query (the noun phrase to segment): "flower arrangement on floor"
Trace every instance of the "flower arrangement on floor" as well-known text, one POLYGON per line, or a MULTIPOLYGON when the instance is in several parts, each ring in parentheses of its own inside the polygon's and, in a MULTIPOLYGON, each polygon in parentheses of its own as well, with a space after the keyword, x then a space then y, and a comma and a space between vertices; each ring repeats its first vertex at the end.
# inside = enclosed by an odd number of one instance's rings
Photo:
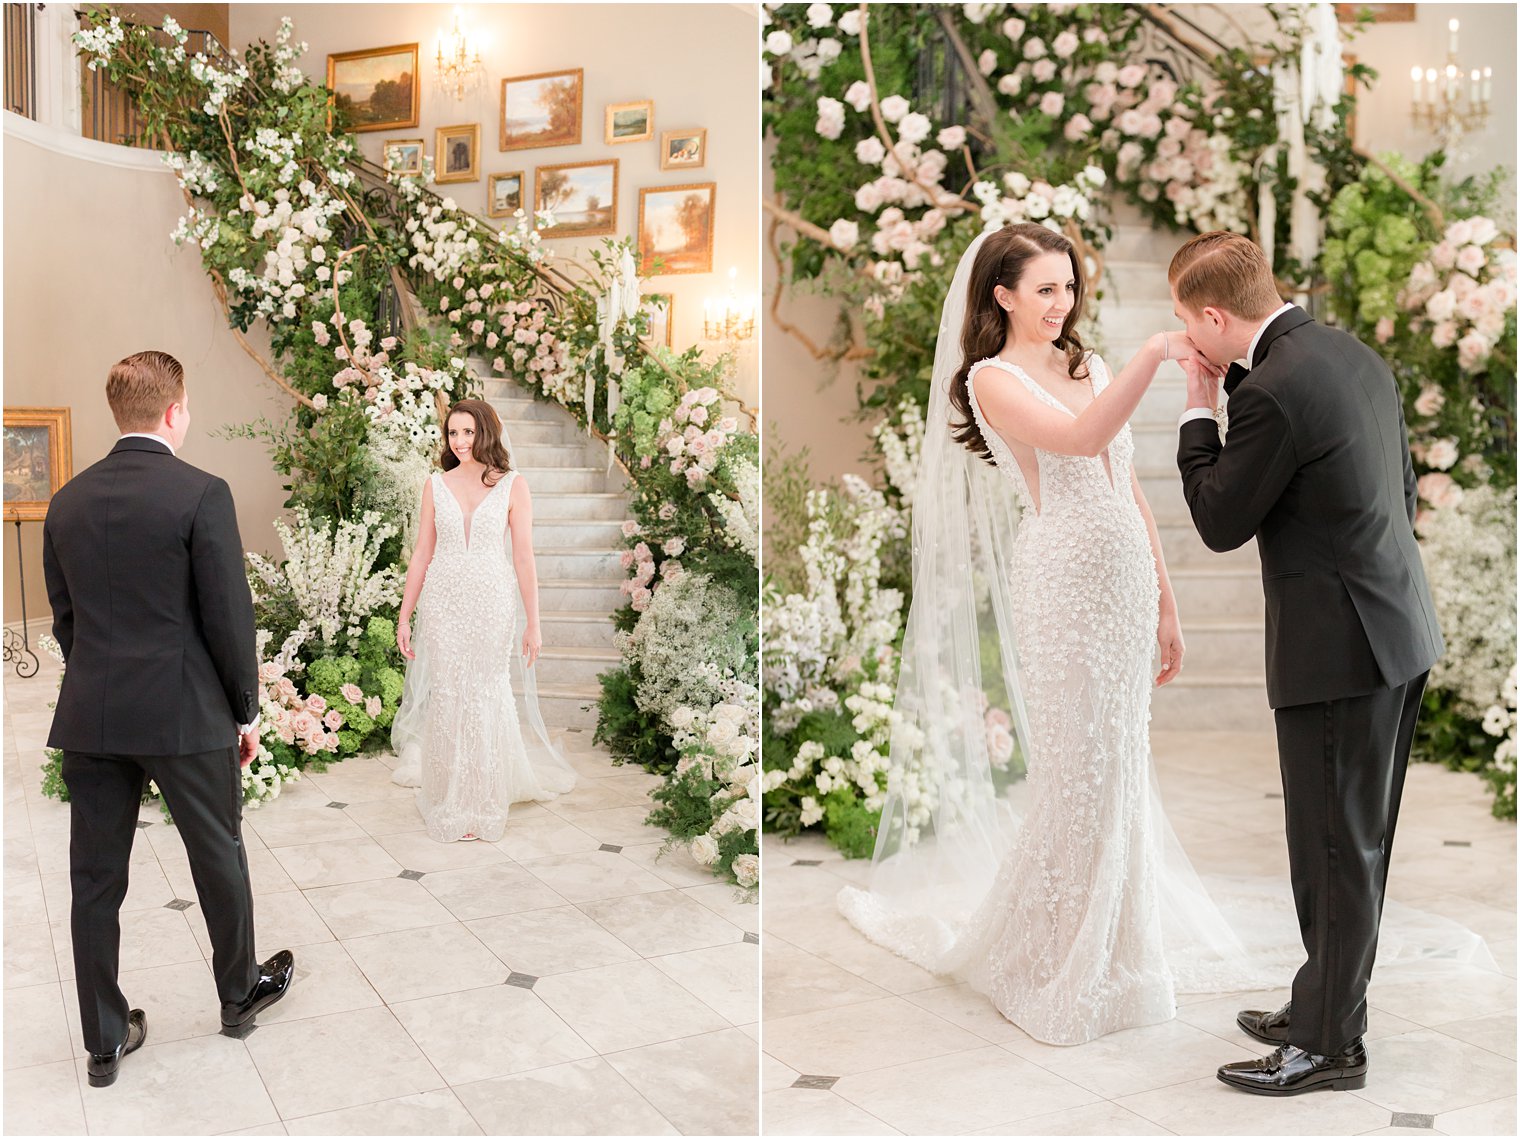
MULTIPOLYGON (((548 258, 537 230, 553 218, 518 215, 499 229, 425 189, 430 170, 412 176, 365 167, 326 90, 303 75, 289 17, 271 44, 252 44, 240 58, 187 53, 188 35, 170 18, 156 31, 95 9, 74 39, 84 61, 136 98, 148 138, 163 149, 184 193, 187 210, 171 237, 196 246, 235 336, 292 404, 287 419, 228 429, 266 442, 289 487, 294 522, 279 529, 286 555, 279 563, 250 554, 250 580, 256 594, 264 710, 260 753, 244 777, 250 802, 271 797, 303 768, 383 745, 401 692, 402 661, 394 644, 394 620, 421 487, 441 438, 439 415, 453 400, 480 393, 483 377, 510 381, 569 410, 630 474, 637 532, 658 540, 663 585, 687 576, 687 603, 699 588, 727 615, 728 639, 701 657, 721 664, 687 710, 709 728, 700 738, 670 722, 676 693, 644 687, 637 657, 605 681, 599 732, 621 757, 672 773, 653 821, 671 817, 676 838, 689 843, 709 834, 722 851, 703 861, 731 880, 753 886, 758 839, 744 807, 759 712, 754 639, 759 496, 756 436, 728 411, 721 381, 725 364, 650 346, 631 243, 604 241, 589 270, 548 258), (694 792, 673 771, 683 757, 718 756, 696 764, 720 785, 694 792), (257 321, 270 334, 267 354, 242 335, 257 321), (716 722, 744 725, 731 735, 716 722)), ((638 623, 683 612, 679 589, 660 605, 661 587, 648 575, 617 619, 631 646, 653 640, 638 623)), ((678 617, 675 624, 699 652, 700 629, 678 617)))

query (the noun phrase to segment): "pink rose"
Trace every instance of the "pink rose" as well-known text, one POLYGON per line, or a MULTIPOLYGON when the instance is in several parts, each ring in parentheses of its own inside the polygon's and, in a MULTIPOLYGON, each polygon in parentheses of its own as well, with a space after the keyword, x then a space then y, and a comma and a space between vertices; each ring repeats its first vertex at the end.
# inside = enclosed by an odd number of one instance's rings
POLYGON ((1482 249, 1476 245, 1469 244, 1462 247, 1459 251, 1456 258, 1456 265, 1462 272, 1475 276, 1486 263, 1486 257, 1482 249))
POLYGON ((1444 271, 1451 269, 1455 262, 1456 251, 1453 245, 1447 241, 1443 241, 1432 247, 1430 254, 1430 260, 1436 269, 1444 271))
POLYGON ((351 704, 358 705, 364 698, 362 690, 357 685, 349 683, 342 686, 340 692, 344 699, 351 704))
POLYGON ((1130 64, 1120 69, 1117 74, 1116 79, 1119 86, 1130 89, 1136 88, 1146 77, 1146 67, 1141 64, 1130 64))
POLYGON ((278 665, 272 662, 263 662, 259 668, 259 678, 262 683, 270 684, 276 682, 280 676, 280 670, 278 665))
POLYGON ((1395 329, 1393 318, 1385 316, 1378 321, 1375 330, 1375 338, 1379 344, 1386 344, 1393 336, 1395 329))
POLYGON ((1449 476, 1440 472, 1430 472, 1420 477, 1417 482, 1419 496, 1436 509, 1443 509, 1459 504, 1463 495, 1463 489, 1449 476))
POLYGON ((1053 118, 1058 117, 1064 108, 1065 97, 1063 93, 1058 91, 1049 91, 1042 96, 1039 106, 1041 112, 1053 118))
POLYGON ((336 709, 330 709, 323 718, 323 721, 330 730, 335 731, 343 725, 343 715, 336 709))
POLYGON ((381 712, 383 708, 383 704, 382 699, 378 696, 371 696, 366 698, 364 706, 367 714, 372 717, 378 716, 381 712))
POLYGON ((1448 348, 1456 342, 1457 336, 1457 328, 1455 322, 1449 319, 1437 322, 1431 330, 1431 340, 1433 345, 1438 348, 1448 348))

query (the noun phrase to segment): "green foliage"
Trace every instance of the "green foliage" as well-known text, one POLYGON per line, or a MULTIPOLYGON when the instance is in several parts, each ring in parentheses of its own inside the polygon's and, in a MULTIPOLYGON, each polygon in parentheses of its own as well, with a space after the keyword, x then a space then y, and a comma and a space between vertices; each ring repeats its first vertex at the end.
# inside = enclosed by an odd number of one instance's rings
POLYGON ((807 500, 811 485, 807 449, 788 454, 773 425, 768 434, 767 452, 763 469, 766 522, 763 533, 764 565, 768 581, 782 592, 800 592, 805 586, 805 571, 798 553, 806 539, 808 530, 807 500))
POLYGON ((823 829, 830 842, 848 858, 870 858, 874 851, 881 812, 866 809, 852 788, 837 788, 822 798, 821 803, 824 810, 823 829))
POLYGON ((61 749, 48 748, 46 752, 48 760, 40 766, 44 776, 41 786, 41 793, 45 796, 64 802, 69 802, 69 793, 62 776, 63 753, 61 749))
POLYGON ((657 713, 641 711, 636 700, 639 682, 635 672, 625 666, 602 673, 598 678, 603 693, 598 705, 598 721, 592 741, 606 746, 617 763, 635 763, 650 772, 663 775, 673 771, 680 757, 657 713))
POLYGON ((1463 712, 1458 696, 1448 690, 1427 687, 1411 750, 1413 760, 1440 763, 1452 770, 1478 773, 1493 789, 1495 797, 1492 810, 1495 817, 1514 820, 1516 816, 1516 779, 1513 765, 1507 772, 1495 763, 1495 750, 1500 741, 1484 732, 1481 723, 1463 712))

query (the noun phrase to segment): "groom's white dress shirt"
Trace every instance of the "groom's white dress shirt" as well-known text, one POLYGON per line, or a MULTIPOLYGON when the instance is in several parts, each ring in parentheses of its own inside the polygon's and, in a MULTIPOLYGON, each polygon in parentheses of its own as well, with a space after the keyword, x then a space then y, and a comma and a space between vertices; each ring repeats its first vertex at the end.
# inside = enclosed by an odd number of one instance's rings
MULTIPOLYGON (((154 433, 138 432, 128 432, 122 434, 118 439, 131 438, 143 438, 153 440, 166 446, 172 454, 178 454, 172 444, 162 436, 154 433)), ((245 735, 257 728, 261 718, 256 716, 252 723, 245 725, 239 725, 238 730, 239 735, 245 735)))
MULTIPOLYGON (((1238 361, 1247 372, 1251 369, 1255 351, 1263 335, 1272 322, 1284 313, 1296 306, 1290 302, 1282 305, 1264 319, 1250 342, 1243 361, 1238 361)), ((1183 412, 1178 421, 1178 429, 1187 422, 1196 419, 1214 419, 1214 409, 1206 408, 1189 408, 1183 412)))

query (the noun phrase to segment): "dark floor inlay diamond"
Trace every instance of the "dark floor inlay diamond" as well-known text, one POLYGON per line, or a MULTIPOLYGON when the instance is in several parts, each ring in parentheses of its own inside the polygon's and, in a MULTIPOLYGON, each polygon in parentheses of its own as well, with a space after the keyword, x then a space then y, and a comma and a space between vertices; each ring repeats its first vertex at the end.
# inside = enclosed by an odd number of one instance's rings
POLYGON ((221 1034, 234 1039, 244 1040, 258 1028, 256 1021, 250 1021, 240 1026, 230 1027, 224 1025, 221 1029, 221 1034))
POLYGON ((138 829, 141 829, 149 827, 153 825, 152 821, 144 820, 139 820, 136 825, 138 829))
POLYGON ((791 1087, 818 1090, 828 1090, 841 1078, 837 1076, 800 1075, 791 1087))
POLYGON ((1434 1125, 1434 1115, 1429 1114, 1407 1113, 1393 1112, 1389 1126, 1398 1127, 1433 1129, 1434 1125))
POLYGON ((1444 840, 1442 845, 1450 847, 1458 847, 1469 848, 1472 844, 1470 840, 1444 840))
POLYGON ((1265 793, 1265 798, 1270 799, 1283 799, 1284 797, 1283 792, 1272 792, 1270 791, 1265 793))
POLYGON ((516 987, 527 989, 532 989, 536 983, 537 977, 535 976, 513 971, 506 980, 505 984, 516 987))
POLYGON ((604 843, 599 846, 599 850, 608 852, 617 853, 621 852, 623 846, 604 843))
POLYGON ((425 872, 408 869, 404 869, 398 875, 398 877, 415 881, 423 877, 425 872))
POLYGON ((192 901, 176 898, 167 903, 164 908, 168 908, 181 911, 186 910, 194 905, 192 901))
POLYGON ((345 808, 349 805, 346 802, 332 801, 325 806, 335 809, 341 809, 345 808))
POLYGON ((796 859, 793 863, 794 866, 816 866, 821 865, 821 860, 796 859))
POLYGON ((752 932, 746 932, 743 936, 743 942, 751 944, 759 944, 759 936, 752 932))

